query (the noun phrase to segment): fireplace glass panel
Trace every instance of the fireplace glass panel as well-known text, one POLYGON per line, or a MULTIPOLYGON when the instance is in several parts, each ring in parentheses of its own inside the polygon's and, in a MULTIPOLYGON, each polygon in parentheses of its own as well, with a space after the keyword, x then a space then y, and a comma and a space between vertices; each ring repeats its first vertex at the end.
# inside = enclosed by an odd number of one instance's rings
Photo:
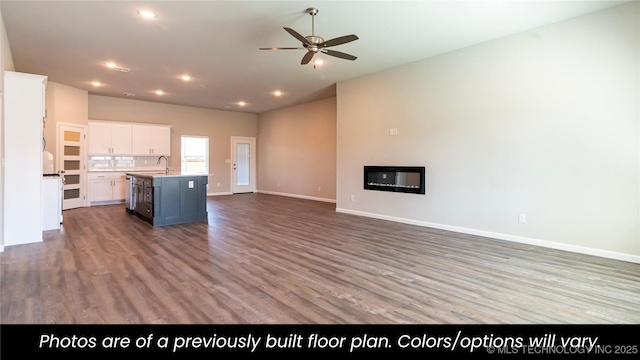
POLYGON ((425 194, 425 167, 392 167, 370 166, 365 166, 364 171, 364 189, 388 191, 425 194))

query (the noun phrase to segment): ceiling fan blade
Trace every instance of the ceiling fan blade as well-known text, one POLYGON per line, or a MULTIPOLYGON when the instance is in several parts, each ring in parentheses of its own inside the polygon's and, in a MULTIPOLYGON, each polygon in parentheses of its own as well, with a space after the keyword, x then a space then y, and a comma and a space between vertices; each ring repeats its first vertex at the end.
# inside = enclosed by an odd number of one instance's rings
POLYGON ((301 64, 302 65, 308 64, 313 57, 315 53, 311 51, 308 51, 304 56, 302 59, 301 64))
POLYGON ((258 48, 261 50, 293 50, 306 49, 303 47, 271 47, 267 48, 258 48))
POLYGON ((341 52, 336 51, 332 50, 326 50, 324 48, 321 52, 326 54, 332 56, 348 60, 353 60, 357 59, 357 57, 352 55, 341 52))
POLYGON ((303 36, 299 34, 299 33, 292 29, 287 27, 284 27, 285 30, 290 34, 300 41, 305 45, 311 45, 309 41, 303 36))
POLYGON ((320 47, 327 47, 339 45, 347 43, 359 39, 356 35, 348 35, 344 36, 328 40, 318 45, 320 47))

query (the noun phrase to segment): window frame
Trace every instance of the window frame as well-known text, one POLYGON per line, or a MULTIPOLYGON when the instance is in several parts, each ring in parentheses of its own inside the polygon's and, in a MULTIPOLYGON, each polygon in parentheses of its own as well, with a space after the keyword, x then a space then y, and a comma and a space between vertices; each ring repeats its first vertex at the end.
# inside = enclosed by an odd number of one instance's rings
POLYGON ((209 173, 209 137, 200 135, 181 135, 181 154, 180 158, 181 168, 181 173, 185 174, 202 175, 209 173), (187 171, 187 167, 185 163, 187 157, 186 155, 186 149, 187 143, 189 139, 202 139, 206 140, 205 143, 204 165, 205 169, 204 172, 197 172, 187 171))

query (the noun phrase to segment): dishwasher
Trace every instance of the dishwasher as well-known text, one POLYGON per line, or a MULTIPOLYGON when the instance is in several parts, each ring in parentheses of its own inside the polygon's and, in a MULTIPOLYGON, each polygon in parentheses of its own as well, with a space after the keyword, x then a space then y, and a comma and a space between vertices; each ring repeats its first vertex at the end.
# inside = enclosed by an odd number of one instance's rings
POLYGON ((144 218, 148 221, 152 222, 154 214, 153 209, 153 186, 152 179, 139 177, 134 179, 134 191, 135 195, 133 200, 136 202, 134 212, 138 215, 144 218))
POLYGON ((135 180, 135 176, 127 174, 126 177, 126 196, 125 201, 126 207, 126 211, 133 214, 135 210, 136 203, 135 180))

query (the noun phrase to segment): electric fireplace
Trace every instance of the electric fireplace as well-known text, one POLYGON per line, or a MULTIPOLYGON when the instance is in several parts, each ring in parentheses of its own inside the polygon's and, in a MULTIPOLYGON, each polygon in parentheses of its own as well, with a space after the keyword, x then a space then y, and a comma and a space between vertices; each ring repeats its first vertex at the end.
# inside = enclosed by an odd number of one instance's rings
POLYGON ((364 189, 373 190, 410 193, 417 194, 425 194, 425 167, 388 166, 364 166, 364 189))

